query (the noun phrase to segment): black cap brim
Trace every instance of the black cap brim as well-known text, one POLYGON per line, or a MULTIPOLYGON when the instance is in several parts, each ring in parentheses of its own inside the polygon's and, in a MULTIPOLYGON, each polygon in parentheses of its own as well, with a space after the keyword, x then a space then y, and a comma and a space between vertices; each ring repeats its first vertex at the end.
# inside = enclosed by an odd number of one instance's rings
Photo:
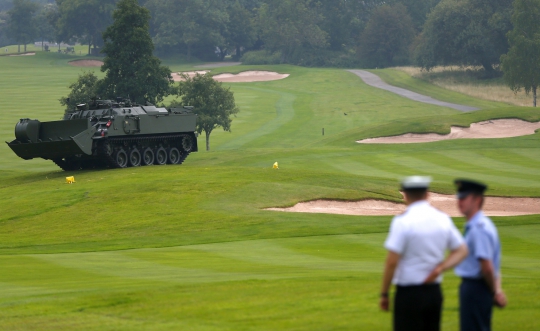
POLYGON ((463 192, 457 192, 456 197, 457 195, 457 199, 463 199, 465 198, 472 193, 474 192, 471 191, 467 191, 463 192))

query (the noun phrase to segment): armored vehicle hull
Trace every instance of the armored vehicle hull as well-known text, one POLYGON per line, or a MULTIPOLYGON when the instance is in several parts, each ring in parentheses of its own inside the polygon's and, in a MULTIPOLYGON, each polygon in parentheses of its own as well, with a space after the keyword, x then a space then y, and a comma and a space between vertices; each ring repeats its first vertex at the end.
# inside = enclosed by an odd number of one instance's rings
POLYGON ((18 156, 26 160, 37 158, 51 160, 64 170, 73 170, 99 168, 121 168, 135 166, 173 164, 181 164, 190 153, 198 150, 195 131, 196 117, 190 107, 170 109, 158 108, 154 106, 139 106, 107 101, 94 102, 92 109, 86 110, 86 105, 79 105, 80 109, 66 114, 61 121, 41 122, 37 120, 21 119, 15 128, 15 140, 7 143, 18 156))

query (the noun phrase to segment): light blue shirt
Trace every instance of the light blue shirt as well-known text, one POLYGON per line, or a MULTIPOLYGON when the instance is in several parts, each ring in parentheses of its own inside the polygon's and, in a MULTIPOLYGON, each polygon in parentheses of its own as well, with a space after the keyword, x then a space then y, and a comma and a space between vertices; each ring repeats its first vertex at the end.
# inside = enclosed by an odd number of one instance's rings
POLYGON ((483 211, 478 211, 473 217, 465 226, 465 241, 469 250, 469 255, 454 269, 457 276, 469 278, 482 278, 480 262, 479 259, 490 260, 493 264, 497 278, 500 273, 501 247, 497 230, 491 219, 484 215, 483 211))

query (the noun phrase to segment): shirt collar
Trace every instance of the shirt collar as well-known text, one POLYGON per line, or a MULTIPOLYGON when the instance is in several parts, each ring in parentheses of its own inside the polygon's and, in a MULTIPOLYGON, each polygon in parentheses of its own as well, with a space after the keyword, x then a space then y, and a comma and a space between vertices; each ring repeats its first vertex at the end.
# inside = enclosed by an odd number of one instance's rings
POLYGON ((466 223, 466 227, 470 227, 478 223, 484 218, 484 214, 482 210, 479 210, 471 219, 471 220, 466 223))
POLYGON ((418 201, 417 201, 409 205, 407 209, 419 207, 426 205, 429 205, 429 202, 426 200, 420 200, 418 201))

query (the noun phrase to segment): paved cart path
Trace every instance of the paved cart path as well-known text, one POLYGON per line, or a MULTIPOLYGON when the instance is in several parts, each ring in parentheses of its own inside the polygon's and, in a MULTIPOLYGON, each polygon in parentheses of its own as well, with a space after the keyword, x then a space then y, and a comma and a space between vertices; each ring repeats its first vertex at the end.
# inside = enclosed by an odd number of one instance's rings
POLYGON ((363 70, 348 70, 348 71, 357 75, 367 84, 374 87, 386 90, 399 95, 410 99, 415 101, 446 107, 455 109, 459 111, 466 112, 478 110, 479 108, 472 107, 458 104, 450 103, 438 100, 431 97, 416 93, 412 91, 390 85, 384 82, 381 78, 374 74, 370 72, 363 70))

